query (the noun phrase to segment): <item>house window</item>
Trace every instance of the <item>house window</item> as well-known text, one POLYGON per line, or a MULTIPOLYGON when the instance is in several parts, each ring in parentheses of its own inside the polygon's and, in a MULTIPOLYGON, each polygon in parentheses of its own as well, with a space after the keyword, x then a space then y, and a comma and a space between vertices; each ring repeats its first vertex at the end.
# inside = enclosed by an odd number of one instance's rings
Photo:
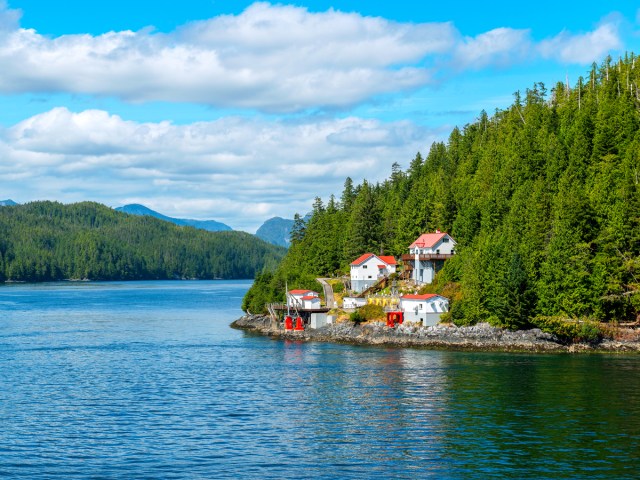
POLYGON ((370 279, 373 277, 371 276, 366 277, 369 279, 370 279))
POLYGON ((419 309, 422 310, 423 306, 423 305, 421 302, 419 305, 419 309))
POLYGON ((362 267, 363 269, 367 269, 368 266, 367 265, 363 265, 362 267))
POLYGON ((440 254, 440 249, 437 249, 436 252, 436 254, 440 254))
POLYGON ((448 237, 444 237, 442 240, 443 243, 447 243, 449 242, 449 238, 448 237))

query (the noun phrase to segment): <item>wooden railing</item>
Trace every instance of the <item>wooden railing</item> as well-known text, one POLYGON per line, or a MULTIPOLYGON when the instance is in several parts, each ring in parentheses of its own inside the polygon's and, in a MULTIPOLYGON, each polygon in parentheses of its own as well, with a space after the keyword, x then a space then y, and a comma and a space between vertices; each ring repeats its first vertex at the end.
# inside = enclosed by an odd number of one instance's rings
MULTIPOLYGON (((421 254, 417 256, 420 261, 441 260, 446 260, 452 258, 455 254, 421 254)), ((409 254, 403 254, 401 258, 403 262, 411 261, 415 261, 415 255, 409 254)))

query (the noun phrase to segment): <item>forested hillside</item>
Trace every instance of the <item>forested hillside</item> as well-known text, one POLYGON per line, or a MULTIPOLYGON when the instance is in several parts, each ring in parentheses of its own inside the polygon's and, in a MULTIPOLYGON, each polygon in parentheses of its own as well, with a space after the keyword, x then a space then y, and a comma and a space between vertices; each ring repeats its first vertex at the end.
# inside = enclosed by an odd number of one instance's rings
POLYGON ((437 229, 449 232, 458 241, 457 255, 445 265, 431 288, 452 298, 451 318, 459 324, 486 321, 513 328, 527 326, 534 316, 558 316, 604 320, 634 320, 640 311, 640 89, 640 63, 632 54, 616 63, 608 59, 602 65, 594 67, 572 86, 558 83, 549 91, 542 83, 515 95, 513 105, 490 115, 483 111, 474 123, 453 130, 446 143, 434 143, 425 158, 418 153, 405 172, 394 162, 389 179, 379 184, 364 183, 354 186, 349 178, 339 199, 332 197, 325 205, 317 198, 308 224, 296 223, 289 252, 275 273, 262 273, 245 299, 244 307, 256 311, 265 300, 283 296, 285 279, 291 287, 312 287, 314 276, 348 271, 348 264, 360 254, 369 251, 400 256, 420 233, 437 229))
POLYGON ((51 202, 36 202, 18 206, 0 207, 0 281, 44 281, 68 279, 120 280, 191 278, 205 279, 222 278, 228 279, 253 278, 261 270, 274 267, 284 254, 284 249, 270 245, 251 235, 241 232, 208 232, 188 227, 181 227, 150 217, 135 216, 115 211, 103 205, 88 202, 68 205, 51 202))

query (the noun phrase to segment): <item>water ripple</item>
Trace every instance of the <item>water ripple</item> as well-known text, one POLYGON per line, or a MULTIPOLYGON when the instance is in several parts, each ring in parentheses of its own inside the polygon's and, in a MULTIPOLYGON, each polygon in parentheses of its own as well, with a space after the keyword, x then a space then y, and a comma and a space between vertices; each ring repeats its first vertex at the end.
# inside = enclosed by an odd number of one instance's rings
POLYGON ((640 365, 635 357, 587 357, 480 354, 284 342, 244 334, 227 327, 238 313, 236 304, 249 283, 185 283, 141 284, 114 284, 11 288, 0 295, 15 293, 21 307, 1 310, 0 375, 0 475, 23 478, 274 478, 634 478, 640 442, 640 365), (84 299, 66 311, 58 306, 73 297, 84 299))

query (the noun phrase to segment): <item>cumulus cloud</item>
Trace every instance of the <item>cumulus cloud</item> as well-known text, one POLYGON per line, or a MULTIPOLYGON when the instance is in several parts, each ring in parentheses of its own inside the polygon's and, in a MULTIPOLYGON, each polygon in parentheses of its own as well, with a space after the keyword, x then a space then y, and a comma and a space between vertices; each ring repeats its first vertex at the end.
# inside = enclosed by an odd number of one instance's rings
POLYGON ((608 17, 594 31, 578 34, 574 34, 564 31, 552 38, 540 42, 538 49, 543 58, 550 58, 567 64, 588 64, 595 61, 599 61, 611 51, 622 49, 619 20, 615 17, 608 17))
POLYGON ((454 56, 455 66, 460 69, 471 68, 483 68, 490 65, 506 66, 523 60, 529 56, 531 46, 530 31, 507 28, 497 28, 473 37, 466 37, 457 45, 454 56))
POLYGON ((222 15, 206 20, 188 23, 169 33, 159 33, 152 30, 108 32, 101 35, 79 34, 48 37, 19 25, 20 12, 8 9, 4 0, 0 2, 0 93, 55 92, 115 97, 131 102, 161 101, 199 103, 221 108, 246 108, 272 113, 288 113, 319 109, 347 108, 382 95, 413 90, 437 81, 448 64, 458 70, 505 66, 541 55, 565 63, 587 63, 622 45, 617 24, 610 19, 591 32, 576 34, 565 32, 537 44, 531 40, 531 31, 500 27, 471 37, 462 35, 452 23, 409 23, 337 11, 311 12, 303 7, 255 2, 238 15, 222 15))
POLYGON ((386 123, 381 121, 351 117, 342 119, 271 121, 233 117, 184 125, 133 122, 100 110, 91 110, 75 113, 65 108, 57 108, 25 120, 3 131, 0 136, 0 176, 7 181, 2 194, 22 201, 43 198, 65 201, 96 200, 114 206, 134 202, 142 203, 170 215, 218 219, 237 228, 254 229, 268 217, 276 215, 290 217, 297 211, 303 213, 309 209, 314 197, 340 193, 346 176, 375 181, 386 178, 394 161, 407 164, 418 150, 425 150, 439 134, 409 122, 386 123))
POLYGON ((16 15, 0 5, 0 28, 6 24, 6 35, 0 37, 0 92, 62 92, 114 96, 133 102, 155 101, 196 102, 221 107, 241 107, 273 112, 291 112, 320 107, 347 107, 380 94, 417 88, 430 80, 430 73, 419 65, 425 56, 448 51, 455 37, 455 29, 450 23, 420 24, 401 23, 331 10, 321 13, 312 13, 300 7, 255 3, 238 15, 223 15, 209 20, 190 23, 168 34, 155 33, 151 30, 111 32, 100 35, 65 35, 51 39, 4 19, 16 19, 16 15))

